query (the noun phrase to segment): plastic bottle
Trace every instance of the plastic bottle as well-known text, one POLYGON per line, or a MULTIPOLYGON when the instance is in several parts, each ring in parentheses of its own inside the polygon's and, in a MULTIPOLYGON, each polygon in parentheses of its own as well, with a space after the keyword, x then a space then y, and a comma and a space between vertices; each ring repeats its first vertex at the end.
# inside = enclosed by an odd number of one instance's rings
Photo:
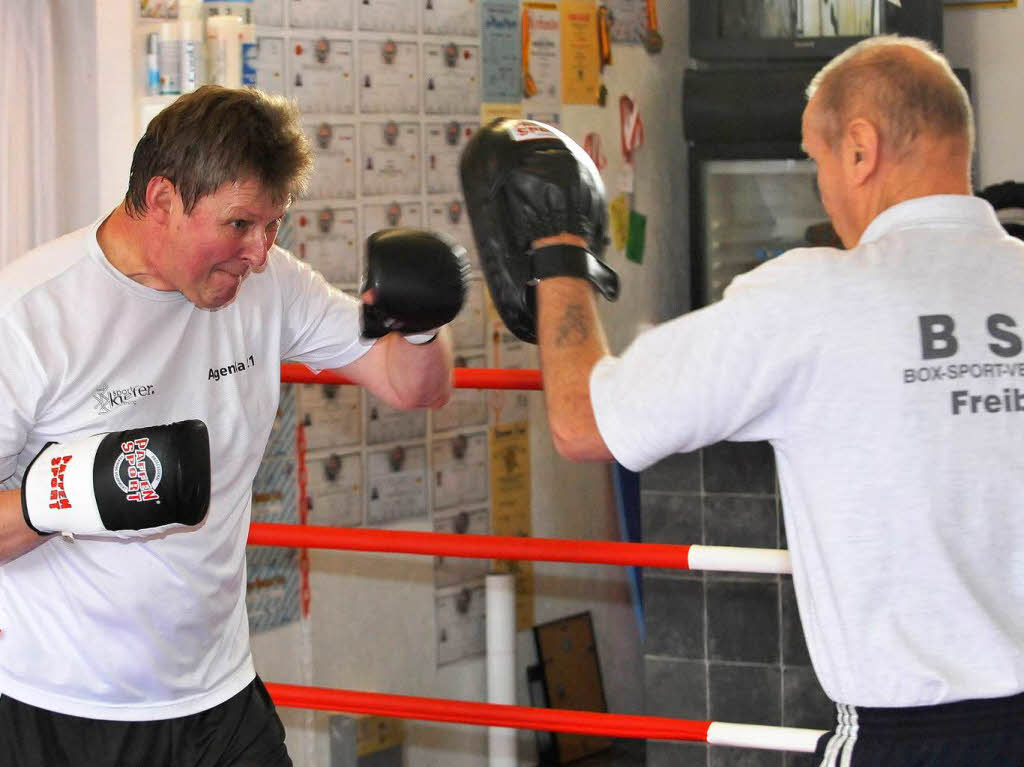
POLYGON ((193 91, 206 82, 206 46, 202 4, 197 0, 181 0, 179 12, 181 73, 180 79, 181 83, 180 87, 182 94, 193 91))
POLYGON ((255 85, 255 70, 254 61, 256 52, 251 17, 252 5, 251 0, 204 0, 203 9, 206 19, 207 58, 210 82, 229 87, 239 87, 243 85, 255 85))
POLYGON ((146 42, 146 93, 151 96, 159 94, 161 89, 159 69, 159 59, 158 54, 160 34, 155 32, 147 35, 146 42))
POLYGON ((168 21, 160 23, 157 47, 160 93, 164 95, 180 94, 181 80, 181 60, 180 33, 177 21, 168 21))

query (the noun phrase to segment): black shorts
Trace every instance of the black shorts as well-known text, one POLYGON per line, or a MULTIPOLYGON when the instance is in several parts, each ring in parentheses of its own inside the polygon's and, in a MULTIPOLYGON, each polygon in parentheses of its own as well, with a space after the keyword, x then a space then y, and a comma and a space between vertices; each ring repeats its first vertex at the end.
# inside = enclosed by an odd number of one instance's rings
POLYGON ((243 690, 222 704, 197 714, 165 720, 131 722, 91 719, 56 713, 20 702, 5 695, 0 696, 0 766, 13 767, 291 767, 292 763, 284 746, 285 730, 267 691, 258 677, 243 690))
POLYGON ((932 706, 904 708, 871 708, 837 704, 834 728, 818 741, 814 764, 825 767, 1024 767, 1024 693, 1009 697, 962 701, 932 706))

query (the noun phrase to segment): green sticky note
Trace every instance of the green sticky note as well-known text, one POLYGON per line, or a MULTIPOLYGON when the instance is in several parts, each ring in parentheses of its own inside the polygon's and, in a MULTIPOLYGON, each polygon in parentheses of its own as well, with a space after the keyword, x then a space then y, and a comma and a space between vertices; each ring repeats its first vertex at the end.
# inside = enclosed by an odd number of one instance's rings
POLYGON ((641 265, 643 261, 645 244, 646 222, 646 216, 635 211, 631 210, 629 214, 629 221, 628 232, 625 255, 627 259, 641 265))

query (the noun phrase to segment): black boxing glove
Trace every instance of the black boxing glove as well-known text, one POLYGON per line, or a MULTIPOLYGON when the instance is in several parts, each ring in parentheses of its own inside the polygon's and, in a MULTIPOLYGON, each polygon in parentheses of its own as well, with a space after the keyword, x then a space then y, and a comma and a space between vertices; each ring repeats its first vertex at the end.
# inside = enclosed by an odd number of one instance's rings
POLYGON ((468 212, 491 297, 506 326, 521 340, 536 343, 535 285, 538 280, 558 275, 585 278, 610 301, 618 297, 618 277, 614 271, 600 260, 606 244, 607 217, 603 182, 590 157, 570 138, 553 127, 529 120, 497 119, 479 131, 468 141, 460 159, 460 174, 468 212), (533 249, 533 241, 563 233, 577 234, 587 242, 587 248, 560 244, 533 249))
POLYGON ((465 299, 470 270, 464 248, 442 234, 404 228, 377 231, 367 239, 365 270, 361 293, 373 291, 372 303, 362 303, 362 335, 366 338, 379 338, 393 331, 401 332, 412 343, 425 343, 433 340, 438 328, 452 321, 462 308, 465 299))
POLYGON ((209 507, 211 472, 209 439, 206 425, 200 419, 96 435, 66 443, 49 443, 30 463, 23 478, 21 499, 24 518, 29 526, 42 535, 53 533, 130 535, 135 531, 145 535, 165 526, 194 526, 203 520, 209 507))

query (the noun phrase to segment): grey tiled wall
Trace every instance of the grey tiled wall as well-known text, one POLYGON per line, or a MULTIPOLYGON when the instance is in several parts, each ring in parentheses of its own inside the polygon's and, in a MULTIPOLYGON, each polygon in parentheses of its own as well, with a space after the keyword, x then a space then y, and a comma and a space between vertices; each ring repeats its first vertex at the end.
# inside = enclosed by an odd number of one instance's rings
MULTIPOLYGON (((647 714, 660 716, 825 729, 830 726, 832 708, 811 669, 789 576, 691 572, 648 567, 643 574, 646 632, 644 683, 647 714)), ((720 443, 693 453, 672 455, 640 476, 644 542, 785 548, 772 450, 767 443, 720 443)), ((717 747, 693 743, 651 741, 647 745, 647 767, 812 767, 812 755, 717 747)))

